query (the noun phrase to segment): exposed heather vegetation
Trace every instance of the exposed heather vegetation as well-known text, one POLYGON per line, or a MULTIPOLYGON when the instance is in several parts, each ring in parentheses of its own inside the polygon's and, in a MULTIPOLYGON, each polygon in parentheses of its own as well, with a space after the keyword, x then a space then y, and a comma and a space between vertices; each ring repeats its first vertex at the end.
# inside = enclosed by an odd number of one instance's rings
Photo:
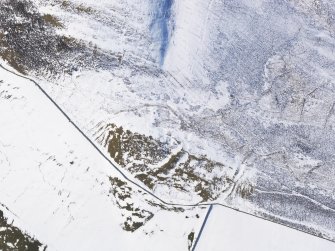
POLYGON ((117 64, 117 57, 101 53, 93 46, 89 46, 82 42, 70 37, 56 34, 56 30, 64 27, 61 21, 56 17, 49 14, 41 15, 31 1, 10 0, 6 0, 1 3, 0 10, 0 57, 7 61, 10 65, 18 71, 24 74, 30 71, 37 73, 52 75, 61 74, 65 73, 69 74, 81 68, 88 68, 92 67, 99 68, 106 68, 111 67, 117 64))
POLYGON ((127 231, 134 232, 142 226, 154 216, 151 212, 139 208, 139 207, 135 206, 131 199, 132 197, 132 188, 128 187, 126 183, 119 179, 110 177, 109 179, 111 184, 111 188, 110 192, 113 196, 118 206, 122 211, 122 217, 126 219, 122 225, 122 228, 127 231))
MULTIPOLYGON (((37 240, 27 234, 23 232, 18 228, 9 223, 8 222, 8 221, 4 216, 2 211, 0 211, 0 250, 9 251, 37 251, 42 250, 43 247, 41 243, 37 240)), ((46 250, 46 247, 44 247, 44 250, 46 250)))
POLYGON ((182 149, 172 153, 172 146, 165 142, 161 142, 151 137, 126 130, 113 124, 100 128, 100 134, 97 138, 98 141, 106 146, 112 158, 120 165, 132 173, 150 189, 154 190, 161 185, 171 187, 185 193, 192 194, 196 194, 202 198, 202 201, 210 201, 215 199, 224 192, 233 189, 232 194, 247 198, 252 194, 253 188, 251 184, 247 183, 236 184, 232 177, 232 168, 221 163, 213 161, 204 156, 195 156, 182 149))

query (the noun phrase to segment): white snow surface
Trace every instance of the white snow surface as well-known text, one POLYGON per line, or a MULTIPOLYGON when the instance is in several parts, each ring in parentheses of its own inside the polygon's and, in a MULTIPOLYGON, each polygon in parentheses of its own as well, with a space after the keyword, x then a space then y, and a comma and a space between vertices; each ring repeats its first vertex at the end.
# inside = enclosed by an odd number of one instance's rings
POLYGON ((31 81, 23 79, 1 69, 0 76, 2 90, 0 97, 0 178, 0 194, 1 202, 11 210, 4 215, 14 220, 14 224, 33 235, 48 246, 48 250, 133 250, 134 245, 141 250, 185 250, 187 246, 187 235, 193 228, 202 222, 195 217, 196 212, 201 215, 205 212, 201 208, 188 210, 184 213, 178 213, 164 210, 148 205, 147 200, 156 201, 151 198, 137 192, 138 188, 128 185, 135 191, 132 195, 132 203, 152 212, 155 216, 141 229, 133 233, 124 231, 121 227, 122 219, 121 212, 109 194, 110 187, 108 177, 117 177, 122 179, 111 165, 104 159, 98 153, 42 93, 31 81), (17 216, 17 222, 13 216, 17 216), (187 220, 186 215, 190 216, 187 220))
POLYGON ((335 249, 335 243, 295 230, 282 225, 277 224, 255 217, 245 214, 239 212, 231 209, 214 206, 207 222, 206 226, 195 250, 198 251, 223 251, 221 250, 238 251, 254 250, 261 251, 314 251, 331 251, 335 249))
MULTIPOLYGON (((163 60, 159 52, 162 40, 160 31, 149 29, 153 21, 153 0, 124 1, 120 0, 71 0, 74 4, 92 7, 97 13, 90 15, 68 12, 45 1, 35 0, 41 12, 54 15, 59 18, 66 28, 57 32, 94 44, 109 53, 122 54, 124 62, 112 70, 84 70, 55 80, 34 77, 89 137, 94 134, 98 124, 111 122, 130 130, 152 136, 163 141, 173 137, 186 150, 232 166, 237 173, 253 182, 257 179, 251 163, 272 154, 272 146, 252 144, 259 140, 251 129, 225 125, 235 95, 241 95, 241 113, 259 121, 265 127, 277 123, 284 126, 303 125, 315 125, 319 128, 328 110, 328 100, 334 100, 331 93, 323 101, 306 99, 305 114, 293 105, 288 105, 280 116, 272 96, 263 95, 257 102, 257 96, 247 92, 247 82, 258 83, 262 92, 268 91, 272 86, 272 80, 279 78, 283 69, 294 67, 295 59, 299 62, 311 61, 308 57, 300 59, 300 53, 313 48, 326 59, 334 59, 330 49, 320 47, 309 34, 316 34, 317 30, 308 26, 300 17, 285 14, 268 16, 269 25, 265 25, 256 17, 263 14, 269 1, 246 1, 228 1, 174 0, 173 14, 168 22, 169 43, 163 60), (286 46, 285 36, 292 38, 302 37, 302 44, 293 44, 288 51, 280 50, 286 46), (260 67, 262 72, 260 79, 252 79, 260 67), (184 121, 195 127, 181 130, 184 121), (249 143, 253 155, 249 158, 249 148, 244 149, 245 144, 249 143), (255 12, 254 16, 242 16, 251 10, 255 12), (220 16, 217 11, 224 7, 226 11, 220 16), (253 106, 260 106, 262 110, 253 111, 253 106), (319 112, 307 113, 308 109, 319 112), (221 133, 217 136, 213 131, 221 133)), ((113 200, 109 196, 109 176, 121 178, 109 163, 101 157, 31 82, 0 69, 1 86, 3 91, 0 95, 0 200, 19 218, 14 223, 33 234, 51 250, 134 250, 134 245, 140 250, 187 250, 187 236, 192 231, 198 231, 205 212, 202 208, 190 209, 190 214, 200 213, 200 219, 194 217, 187 221, 184 213, 162 210, 147 203, 154 198, 134 192, 132 200, 155 215, 144 227, 134 233, 125 232, 120 226, 123 222, 122 213, 113 200)), ((226 246, 230 250, 275 250, 330 250, 335 248, 333 244, 303 233, 215 206, 197 250, 223 250, 226 246)), ((316 157, 293 153, 290 162, 296 175, 305 175, 312 168, 323 162, 316 157)), ((161 185, 154 193, 169 202, 193 203, 199 200, 198 196, 180 193, 161 185)), ((329 83, 333 79, 332 72, 318 65, 311 64, 321 83, 329 83)), ((325 182, 312 181, 305 186, 327 189, 332 184, 331 175, 327 177, 320 173, 325 182)), ((252 214, 255 208, 238 197, 234 203, 252 214)), ((301 12, 310 5, 312 1, 301 1, 301 12)), ((302 83, 299 74, 293 75, 293 82, 302 83)), ((326 32, 320 31, 319 36, 328 39, 326 32)), ((328 117, 328 124, 334 123, 333 115, 328 117)), ((308 85, 304 90, 307 94, 312 90, 308 85)), ((221 197, 219 202, 226 200, 226 193, 221 197)), ((283 180, 283 190, 288 182, 283 180)), ((286 165, 277 168, 285 170, 286 165)), ((330 45, 334 38, 329 38, 330 45)), ((238 107, 234 112, 240 112, 238 107)), ((106 149, 100 149, 106 154, 106 149)))

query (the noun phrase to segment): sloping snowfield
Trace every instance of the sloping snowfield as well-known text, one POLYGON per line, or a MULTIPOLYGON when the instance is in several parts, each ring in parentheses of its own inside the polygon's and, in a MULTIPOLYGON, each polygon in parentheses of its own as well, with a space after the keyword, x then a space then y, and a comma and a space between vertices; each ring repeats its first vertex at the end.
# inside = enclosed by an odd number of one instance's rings
MULTIPOLYGON (((313 236, 335 241, 335 91, 335 33, 335 6, 332 0, 207 0, 47 0, 1 0, 0 6, 0 75, 0 218, 40 243, 40 249, 55 250, 192 250, 197 242, 196 250, 277 250, 335 250, 334 244, 313 236), (215 205, 207 223, 203 224, 209 205, 215 205), (231 211, 225 207, 237 209, 270 221, 231 211), (287 228, 299 229, 309 235, 287 228), (198 240, 202 225, 203 233, 198 240)), ((0 250, 15 249, 15 240, 0 242, 0 250)))
MULTIPOLYGON (((115 170, 78 131, 45 95, 32 82, 0 69, 1 92, 0 101, 0 152, 1 170, 0 195, 1 201, 10 211, 3 209, 6 216, 13 220, 17 226, 34 235, 39 241, 48 246, 48 250, 134 250, 134 245, 142 250, 186 250, 188 244, 187 235, 201 224, 201 219, 197 219, 205 212, 201 208, 189 209, 180 213, 152 205, 161 203, 129 184, 129 188, 134 190, 131 194, 130 202, 138 206, 140 211, 144 209, 154 214, 146 226, 135 233, 124 231, 121 226, 127 216, 113 196, 112 186, 109 181, 110 177, 125 180, 115 170)), ((128 202, 123 199, 120 203, 128 202)))
POLYGON ((204 251, 208 250, 215 251, 220 251, 224 250, 237 251, 253 250, 262 251, 315 251, 319 250, 326 251, 331 251, 335 249, 335 244, 331 242, 293 229, 258 218, 229 209, 220 207, 214 207, 209 217, 208 222, 200 240, 195 250, 200 251, 204 251))

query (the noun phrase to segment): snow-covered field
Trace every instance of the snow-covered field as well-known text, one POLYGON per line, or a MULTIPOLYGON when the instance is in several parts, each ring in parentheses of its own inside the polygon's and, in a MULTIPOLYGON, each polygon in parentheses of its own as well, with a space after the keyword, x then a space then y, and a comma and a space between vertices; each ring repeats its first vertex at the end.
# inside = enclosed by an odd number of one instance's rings
POLYGON ((200 218, 205 212, 200 208, 192 208, 180 211, 161 208, 160 203, 150 196, 146 195, 136 187, 126 183, 127 187, 126 191, 130 191, 129 199, 118 201, 110 183, 109 178, 124 180, 106 160, 87 141, 63 115, 32 82, 0 69, 1 90, 0 107, 1 111, 0 124, 1 170, 0 195, 1 201, 10 211, 3 208, 5 216, 14 221, 14 225, 32 234, 42 243, 48 246, 48 250, 133 250, 134 245, 142 250, 186 250, 188 244, 187 235, 202 222, 200 218), (127 203, 139 208, 136 212, 140 213, 144 210, 152 215, 145 227, 133 233, 123 229, 122 225, 128 216, 135 215, 122 205, 127 203))
POLYGON ((287 0, 283 1, 213 0, 208 1, 166 0, 85 0, 15 1, 3 0, 0 10, 0 56, 7 68, 35 80, 53 100, 48 99, 33 82, 0 69, 0 86, 0 201, 7 218, 52 250, 132 250, 134 243, 142 250, 186 250, 192 246, 206 211, 206 207, 191 207, 167 206, 162 201, 187 205, 219 203, 335 241, 335 183, 334 179, 335 141, 334 85, 335 7, 331 0, 287 0), (68 115, 61 114, 56 104, 68 115), (114 168, 119 168, 125 176, 114 168))
POLYGON ((282 225, 277 224, 229 209, 215 206, 214 207, 209 217, 207 224, 195 250, 200 251, 219 251, 223 250, 238 251, 252 250, 263 251, 315 251, 319 250, 326 251, 331 251, 335 249, 335 243, 292 229, 282 225))

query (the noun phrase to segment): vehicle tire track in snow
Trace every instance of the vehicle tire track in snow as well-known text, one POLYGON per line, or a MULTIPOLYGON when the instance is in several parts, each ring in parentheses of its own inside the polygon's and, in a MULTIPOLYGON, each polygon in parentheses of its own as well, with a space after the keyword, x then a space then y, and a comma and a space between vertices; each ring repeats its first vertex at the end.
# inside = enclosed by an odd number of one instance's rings
POLYGON ((335 243, 334 241, 325 237, 321 237, 310 233, 303 230, 288 226, 282 223, 273 221, 250 213, 241 211, 235 208, 219 203, 215 202, 209 203, 200 203, 202 202, 191 204, 187 204, 171 203, 167 202, 160 198, 152 192, 147 189, 137 182, 132 180, 104 154, 101 149, 99 149, 93 141, 81 130, 76 123, 72 121, 70 117, 67 114, 39 84, 34 80, 30 78, 17 73, 5 67, 0 62, 0 68, 17 76, 27 80, 35 84, 35 85, 47 98, 62 114, 88 142, 116 171, 126 180, 146 193, 159 201, 163 204, 168 206, 189 207, 193 207, 210 206, 203 224, 201 232, 205 226, 209 215, 211 210, 213 206, 220 206, 234 210, 244 214, 268 221, 277 224, 305 233, 309 235, 313 236, 335 243))

